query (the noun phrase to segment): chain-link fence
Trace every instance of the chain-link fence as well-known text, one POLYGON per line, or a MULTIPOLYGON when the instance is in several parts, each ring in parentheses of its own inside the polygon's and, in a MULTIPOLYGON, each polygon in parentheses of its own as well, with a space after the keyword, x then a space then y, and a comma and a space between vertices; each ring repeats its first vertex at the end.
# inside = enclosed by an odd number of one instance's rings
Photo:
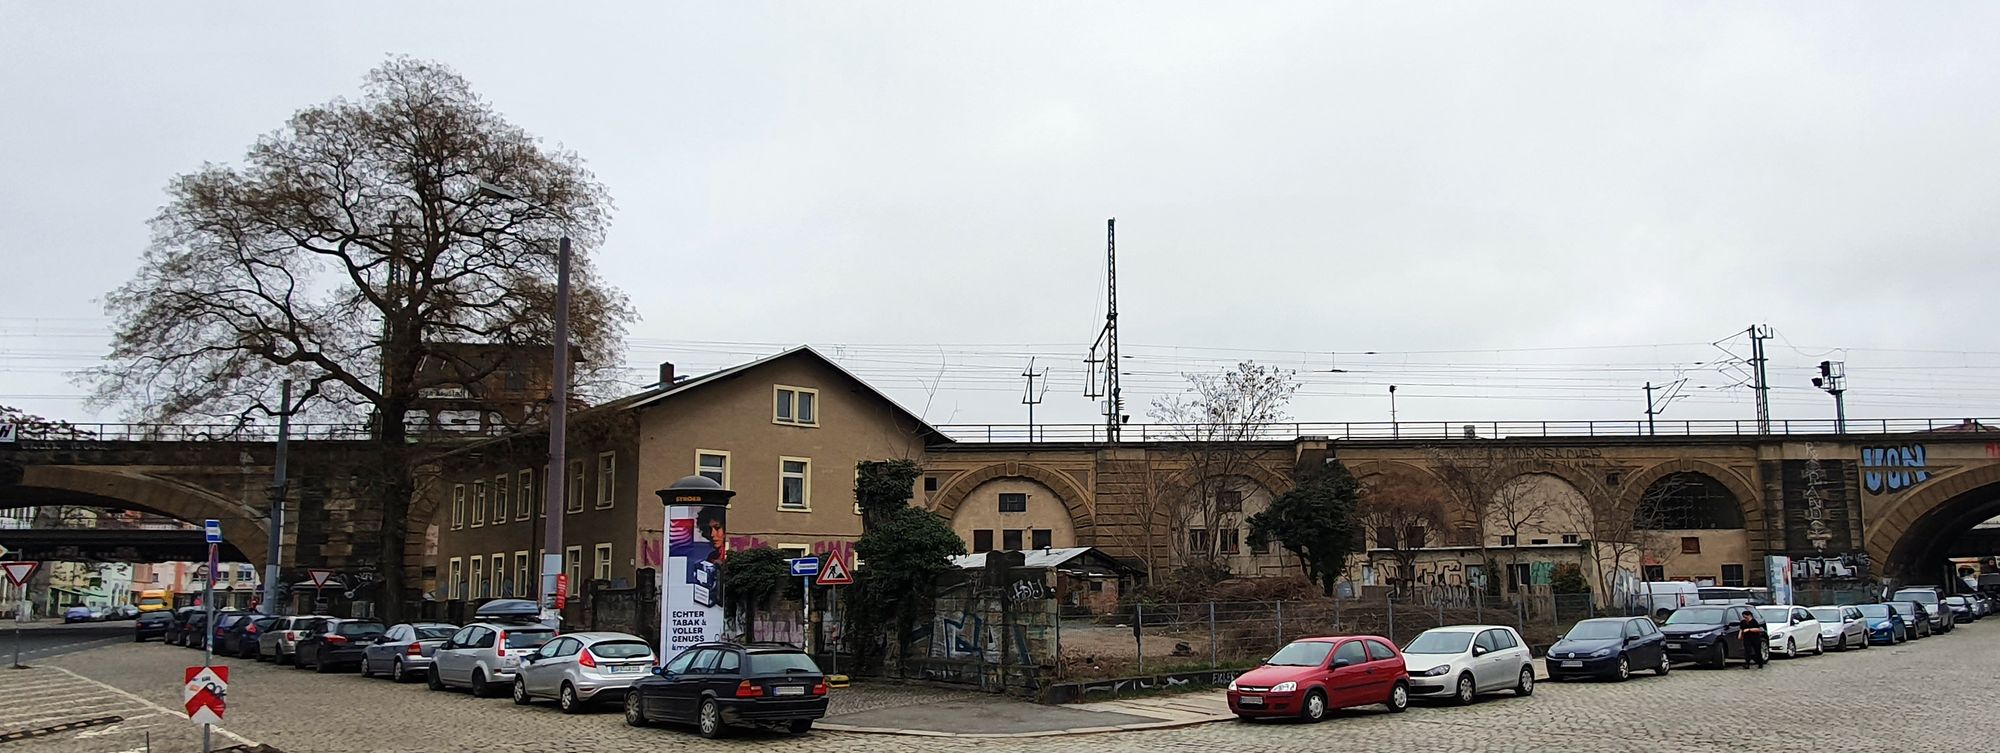
POLYGON ((1473 588, 1442 586, 1366 592, 1359 596, 1306 600, 1134 604, 1112 618, 1061 621, 1058 630, 1061 661, 1057 671, 1065 678, 1122 676, 1252 666, 1292 639, 1319 635, 1364 634, 1384 636, 1401 646, 1431 627, 1471 624, 1515 626, 1533 647, 1548 646, 1578 620, 1621 614, 1600 609, 1590 594, 1552 594, 1543 589, 1499 599, 1473 588))

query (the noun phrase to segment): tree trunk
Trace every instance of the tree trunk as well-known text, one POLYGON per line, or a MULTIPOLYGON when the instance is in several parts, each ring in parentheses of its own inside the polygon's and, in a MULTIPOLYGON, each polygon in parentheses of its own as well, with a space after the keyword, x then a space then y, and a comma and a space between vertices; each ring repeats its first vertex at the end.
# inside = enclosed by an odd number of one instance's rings
POLYGON ((411 601, 405 576, 406 537, 409 528, 410 500, 414 493, 414 482, 409 464, 409 449, 404 421, 407 407, 399 402, 390 402, 383 405, 376 441, 381 477, 377 493, 381 514, 380 580, 377 595, 382 620, 391 625, 406 620, 411 601))

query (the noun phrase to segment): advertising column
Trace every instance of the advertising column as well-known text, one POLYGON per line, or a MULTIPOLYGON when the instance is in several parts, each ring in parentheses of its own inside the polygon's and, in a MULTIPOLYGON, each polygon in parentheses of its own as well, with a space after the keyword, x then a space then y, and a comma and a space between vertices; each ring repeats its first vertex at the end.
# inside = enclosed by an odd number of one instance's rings
POLYGON ((722 638, 724 630, 724 614, 719 571, 727 555, 727 504, 733 493, 706 477, 689 476, 658 492, 664 506, 665 560, 661 578, 660 656, 663 662, 693 645, 722 638))

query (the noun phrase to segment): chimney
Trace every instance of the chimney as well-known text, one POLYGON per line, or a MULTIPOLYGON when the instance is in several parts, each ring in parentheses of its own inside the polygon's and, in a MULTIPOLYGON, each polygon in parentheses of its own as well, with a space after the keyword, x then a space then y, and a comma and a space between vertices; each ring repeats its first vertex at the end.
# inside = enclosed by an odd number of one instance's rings
POLYGON ((675 381, 675 365, 671 362, 662 361, 659 365, 659 384, 664 387, 669 387, 673 385, 675 381))

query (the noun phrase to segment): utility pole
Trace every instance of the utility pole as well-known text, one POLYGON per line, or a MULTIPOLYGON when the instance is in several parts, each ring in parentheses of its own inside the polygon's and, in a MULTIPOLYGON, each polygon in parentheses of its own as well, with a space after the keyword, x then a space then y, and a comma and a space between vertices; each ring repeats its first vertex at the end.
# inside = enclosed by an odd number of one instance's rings
POLYGON ((539 595, 545 620, 559 627, 561 620, 560 611, 556 609, 557 575, 563 571, 563 520, 566 508, 564 496, 566 465, 566 424, 568 404, 569 359, 568 350, 569 326, 571 239, 566 233, 559 241, 556 300, 553 315, 553 353, 552 384, 549 411, 549 466, 544 504, 547 514, 539 595))
POLYGON ((1115 217, 1107 220, 1106 278, 1107 282, 1107 311, 1105 324, 1086 361, 1092 373, 1086 384, 1085 397, 1104 398, 1102 409, 1107 420, 1107 441, 1117 443, 1124 418, 1119 379, 1117 289, 1115 259, 1115 217), (1095 368, 1098 363, 1104 364, 1104 377, 1101 383, 1096 379, 1095 368))
POLYGON ((288 495, 287 452, 291 403, 291 379, 281 381, 281 404, 268 525, 269 531, 262 597, 265 614, 279 615, 277 591, 281 570, 281 554, 285 503, 288 495))
POLYGON ((1772 337, 1769 325, 1752 325, 1748 330, 1752 348, 1751 363, 1757 415, 1758 434, 1763 435, 1771 434, 1771 419, 1769 405, 1769 385, 1766 369, 1766 359, 1764 341, 1772 337))
POLYGON ((1811 380, 1814 386, 1821 389, 1834 397, 1836 406, 1836 434, 1845 434, 1845 411, 1844 407, 1845 377, 1843 361, 1822 361, 1819 365, 1820 377, 1816 377, 1811 380))
POLYGON ((1656 434, 1655 427, 1655 420, 1657 416, 1663 413, 1668 404, 1679 396, 1679 391, 1685 384, 1687 380, 1683 377, 1665 385, 1657 386, 1648 381, 1644 387, 1647 398, 1647 408, 1645 412, 1647 419, 1647 434, 1651 436, 1656 434), (1658 389, 1662 394, 1659 400, 1655 402, 1654 393, 1658 389))
POLYGON ((1388 390, 1391 406, 1392 438, 1399 438, 1400 434, 1396 398, 1397 386, 1392 384, 1388 386, 1388 390))
POLYGON ((1653 398, 1654 387, 1649 380, 1645 385, 1647 407, 1645 413, 1647 417, 1647 432, 1650 437, 1656 434, 1654 420, 1656 413, 1653 398))
POLYGON ((1035 369, 1035 360, 1032 356, 1029 363, 1022 373, 1025 380, 1024 395, 1021 402, 1028 407, 1028 441, 1036 441, 1035 406, 1041 403, 1047 387, 1046 379, 1048 370, 1044 368, 1038 372, 1035 369), (1036 390, 1036 383, 1037 379, 1044 380, 1040 391, 1036 390))

